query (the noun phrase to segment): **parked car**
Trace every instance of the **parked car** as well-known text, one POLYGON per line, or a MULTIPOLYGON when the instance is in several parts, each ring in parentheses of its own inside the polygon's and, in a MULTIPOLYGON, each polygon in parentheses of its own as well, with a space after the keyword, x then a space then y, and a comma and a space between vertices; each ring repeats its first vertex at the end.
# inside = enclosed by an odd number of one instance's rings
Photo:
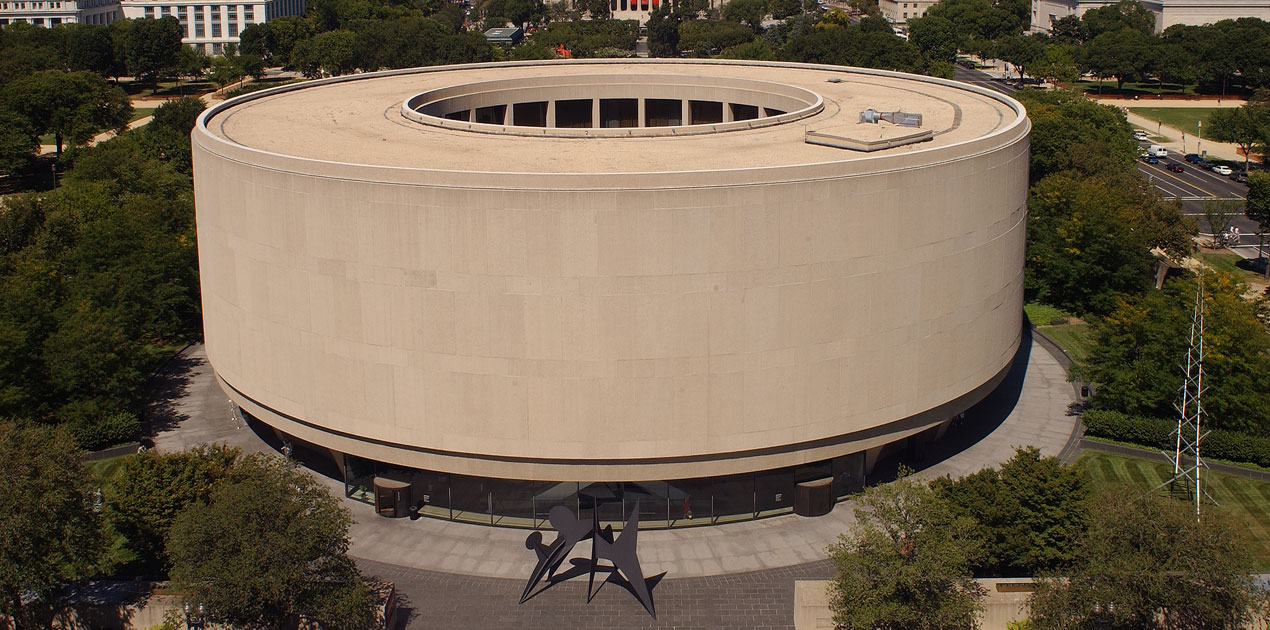
POLYGON ((1141 158, 1147 163, 1150 164, 1159 164, 1159 159, 1153 155, 1148 155, 1141 158))
POLYGON ((1195 165, 1200 168, 1206 170, 1211 170, 1213 163, 1209 161, 1204 159, 1200 159, 1199 161, 1195 162, 1195 165))
POLYGON ((1230 176, 1231 179, 1239 183, 1248 183, 1248 176, 1247 172, 1243 171, 1234 171, 1230 176))
POLYGON ((1194 153, 1189 153, 1184 156, 1185 161, 1189 163, 1195 164, 1199 163, 1202 159, 1198 154, 1194 153))
POLYGON ((1212 171, 1220 175, 1227 176, 1231 175, 1233 171, 1229 166, 1221 165, 1215 165, 1211 167, 1212 171))
POLYGON ((1180 173, 1185 171, 1184 167, 1180 163, 1172 162, 1167 167, 1169 171, 1180 173))
POLYGON ((1144 141, 1148 139, 1148 135, 1146 131, 1141 129, 1133 130, 1133 137, 1135 140, 1144 141))

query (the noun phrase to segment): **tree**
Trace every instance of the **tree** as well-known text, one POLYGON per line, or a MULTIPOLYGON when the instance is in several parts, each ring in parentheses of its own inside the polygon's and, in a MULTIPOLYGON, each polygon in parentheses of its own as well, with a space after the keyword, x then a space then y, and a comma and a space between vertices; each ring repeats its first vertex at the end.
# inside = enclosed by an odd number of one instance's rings
POLYGON ((104 497, 110 520, 115 529, 126 538, 125 547, 133 552, 141 568, 164 575, 170 565, 163 546, 170 527, 181 511, 197 502, 208 502, 215 483, 226 477, 240 453, 237 448, 216 445, 200 447, 194 450, 162 455, 150 451, 126 458, 118 482, 111 487, 104 497))
POLYGON ((1106 33, 1116 32, 1127 29, 1144 36, 1152 34, 1154 30, 1154 14, 1134 0, 1121 0, 1118 3, 1091 9, 1081 16, 1082 40, 1088 41, 1106 33))
POLYGON ((1253 581, 1252 557, 1236 525, 1210 508, 1199 521, 1189 503, 1124 487, 1114 487, 1100 494, 1089 513, 1089 534, 1081 538, 1074 562, 1062 572, 1042 577, 1031 601, 1031 621, 1038 630, 1070 630, 1093 627, 1124 628, 1242 628, 1250 621, 1259 590, 1253 581))
POLYGON ((783 19, 802 12, 802 2, 799 0, 769 0, 768 11, 774 19, 783 19))
POLYGON ((1012 34, 996 40, 996 56, 1001 59, 1013 65, 1019 77, 1022 82, 1027 67, 1044 57, 1045 53, 1045 41, 1043 35, 1032 35, 1012 34))
POLYGON ((126 40, 126 63, 128 72, 139 79, 155 82, 160 74, 171 71, 177 67, 179 54, 182 46, 181 42, 184 31, 178 19, 172 16, 166 16, 158 19, 144 18, 131 20, 128 28, 126 40))
POLYGON ((104 130, 123 131, 130 120, 133 111, 126 94, 117 87, 108 85, 104 79, 90 72, 70 72, 47 70, 16 79, 0 90, 0 102, 9 110, 24 118, 33 141, 45 134, 54 134, 58 153, 62 151, 64 141, 69 141, 72 146, 82 145, 104 130))
POLYGON ((242 68, 235 58, 227 56, 218 56, 211 59, 211 67, 207 77, 218 85, 221 90, 230 84, 240 80, 244 75, 242 68))
POLYGON ((1060 83, 1072 83, 1079 78, 1080 71, 1076 61, 1076 50, 1073 45, 1052 43, 1046 47, 1042 56, 1032 61, 1032 68, 1035 75, 1045 79, 1057 86, 1060 83))
POLYGON ((1223 199, 1205 199, 1203 203, 1203 213, 1211 231, 1213 248, 1221 248, 1222 244, 1220 239, 1222 234, 1228 230, 1231 223, 1239 212, 1239 201, 1223 199))
MULTIPOLYGON (((1119 298, 1117 306, 1094 326, 1094 346, 1075 373, 1096 384, 1092 406, 1137 416, 1174 417, 1181 377, 1177 366, 1185 360, 1195 292, 1194 278, 1167 281, 1164 291, 1152 291, 1136 296, 1119 298)), ((1263 393, 1270 390, 1270 339, 1261 320, 1257 303, 1242 298, 1247 288, 1226 273, 1205 272, 1205 382, 1204 409, 1208 428, 1263 434, 1270 429, 1270 400, 1263 393)))
POLYGON ((14 173, 29 163, 32 157, 38 148, 38 135, 33 132, 30 127, 30 121, 24 117, 8 109, 0 109, 0 173, 14 173))
POLYGON ((982 589, 970 577, 971 560, 979 553, 973 533, 974 519, 953 515, 947 502, 926 484, 906 476, 892 483, 870 488, 861 496, 854 526, 827 549, 836 568, 836 576, 830 586, 831 608, 837 626, 857 630, 917 630, 933 628, 973 627, 981 608, 982 589))
POLYGON ((917 47, 927 59, 947 62, 951 63, 955 62, 958 50, 958 34, 956 25, 951 21, 938 15, 928 16, 920 18, 909 20, 909 41, 917 47))
POLYGON ((668 3, 662 3, 658 8, 650 12, 646 25, 648 32, 648 48, 650 57, 678 57, 680 53, 679 39, 680 37, 679 26, 681 19, 677 13, 672 12, 668 3))
POLYGON ((982 552, 975 565, 982 574, 997 576, 1032 576, 1039 572, 1056 570, 1072 559, 1074 550, 1085 531, 1086 504, 1090 497, 1089 481, 1077 468, 1063 465, 1056 457, 1043 457, 1035 447, 1018 448, 1013 457, 1002 465, 999 470, 986 469, 954 481, 946 477, 932 481, 932 488, 945 499, 955 515, 976 520, 978 524, 973 533, 982 552))
POLYGON ((1270 136, 1270 106, 1255 102, 1250 102, 1237 108, 1219 108, 1211 113, 1205 128, 1209 138, 1216 141, 1233 143, 1239 146, 1244 155, 1244 171, 1247 172, 1250 154, 1254 145, 1265 142, 1270 136))
POLYGON ((212 489, 208 503, 196 503, 182 512, 171 526, 166 550, 173 563, 171 574, 173 582, 187 594, 187 602, 203 607, 210 621, 248 628, 291 628, 302 618, 337 627, 361 627, 371 615, 375 598, 348 555, 350 515, 321 483, 289 461, 274 456, 254 455, 238 460, 227 478, 212 489))
POLYGON ((1052 174, 1069 170, 1091 177, 1110 172, 1131 171, 1139 148, 1131 136, 1131 129, 1121 111, 1116 108, 1098 104, 1075 90, 1022 90, 1015 94, 1027 107, 1033 127, 1031 138, 1031 181, 1035 183, 1052 174))
MULTIPOLYGON (((1258 224, 1259 258, 1264 257, 1262 250, 1265 234, 1270 225, 1270 174, 1262 171, 1248 173, 1248 181, 1249 189, 1245 204, 1245 215, 1251 220, 1258 224)), ((1266 265, 1266 275, 1270 278, 1270 265, 1266 265)))
POLYGON ((12 616, 18 628, 35 628, 31 608, 33 603, 46 603, 55 590, 67 581, 92 575, 104 544, 100 516, 95 506, 94 481, 82 464, 83 454, 66 430, 35 426, 20 426, 11 422, 0 422, 0 524, 0 616, 12 616))
POLYGON ((748 24, 755 33, 762 33, 762 21, 768 11, 768 0, 731 0, 723 6, 723 16, 726 20, 748 24))
POLYGON ((1083 47, 1082 63, 1085 69, 1099 78, 1114 77, 1117 83, 1117 89, 1123 89, 1123 85, 1126 81, 1142 77, 1152 62, 1153 56, 1151 52, 1153 41, 1149 36, 1129 27, 1122 29, 1103 33, 1086 42, 1083 47))
POLYGON ((291 63, 299 69, 305 76, 314 77, 346 74, 356 68, 354 48, 357 34, 346 30, 337 30, 317 34, 310 38, 297 42, 291 52, 291 63))

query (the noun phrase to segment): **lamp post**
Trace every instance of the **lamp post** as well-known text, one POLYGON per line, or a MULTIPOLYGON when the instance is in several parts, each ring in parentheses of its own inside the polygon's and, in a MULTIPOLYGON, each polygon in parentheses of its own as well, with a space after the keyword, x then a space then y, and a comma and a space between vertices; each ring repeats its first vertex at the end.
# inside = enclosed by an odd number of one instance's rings
POLYGON ((1202 145, 1202 119, 1197 122, 1197 154, 1204 155, 1201 149, 1202 145))

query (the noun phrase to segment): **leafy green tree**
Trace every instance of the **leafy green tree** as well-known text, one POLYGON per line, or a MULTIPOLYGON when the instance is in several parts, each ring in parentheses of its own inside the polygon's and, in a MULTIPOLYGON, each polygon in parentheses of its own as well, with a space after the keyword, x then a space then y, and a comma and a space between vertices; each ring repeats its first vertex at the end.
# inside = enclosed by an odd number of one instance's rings
POLYGON ((140 569, 159 575, 165 574, 170 565, 164 547, 169 529, 182 510, 196 503, 209 501, 214 484, 227 476, 232 465, 240 455, 239 449, 215 445, 171 454, 142 453, 126 458, 117 483, 112 485, 104 497, 111 524, 126 540, 125 547, 135 555, 140 569))
POLYGON ((65 430, 0 422, 0 524, 0 615, 13 618, 18 629, 38 627, 32 617, 33 608, 47 603, 54 592, 67 581, 92 575, 104 546, 100 514, 96 511, 94 481, 82 464, 83 454, 65 430))
POLYGON ((1148 269, 1153 260, 1143 234, 1134 228, 1138 198, 1134 191, 1124 191, 1116 182, 1103 178, 1085 178, 1063 174, 1048 177, 1033 186, 1029 198, 1027 269, 1027 287, 1040 301, 1080 313, 1104 313, 1114 308, 1116 297, 1124 292, 1135 293, 1145 289, 1148 269))
POLYGON ((1031 67, 1035 76, 1047 79, 1053 83, 1072 83, 1079 78, 1080 71, 1076 61, 1076 50, 1073 45, 1052 43, 1045 47, 1044 54, 1038 58, 1033 60, 1031 67))
POLYGON ((29 164, 38 147, 38 136, 31 129, 29 120, 9 109, 0 108, 0 173, 14 173, 29 164))
POLYGON ((1025 26, 1012 5, 1003 5, 995 4, 990 0, 943 0, 927 10, 926 15, 944 18, 955 24, 960 37, 959 48, 964 51, 971 51, 985 53, 991 48, 991 43, 1003 36, 1021 32, 1025 26))
POLYGON ((783 19, 801 12, 802 10, 802 4, 800 0, 769 0, 768 7, 768 12, 775 19, 783 19))
MULTIPOLYGON (((1263 171, 1257 171, 1248 173, 1249 190, 1245 201, 1245 216, 1258 224, 1259 257, 1264 257, 1262 250, 1265 234, 1270 227, 1270 174, 1263 171)), ((1270 278, 1270 265, 1266 266, 1266 274, 1270 278)))
POLYGON ((126 39, 125 58, 128 72, 139 79, 154 82, 163 73, 172 71, 177 67, 179 54, 182 46, 181 41, 184 30, 176 17, 166 16, 158 19, 148 18, 134 19, 129 22, 126 39))
POLYGON ((1088 479, 1077 469, 1063 464, 1055 457, 1043 457, 1035 447, 1018 448, 1014 456, 997 470, 989 468, 954 481, 946 477, 932 481, 932 488, 946 500, 956 516, 974 519, 978 524, 974 531, 981 554, 975 563, 980 573, 996 576, 1031 576, 1043 571, 1057 570, 1072 559, 1074 550, 1085 531, 1086 505, 1091 495, 1088 479))
POLYGON ((238 81, 245 76, 241 66, 234 58, 227 56, 218 56, 211 59, 211 66, 208 74, 208 78, 219 86, 221 90, 230 84, 238 81))
POLYGON ((69 72, 48 70, 39 72, 14 80, 0 89, 0 101, 4 107, 26 120, 26 127, 35 140, 45 134, 53 134, 59 155, 66 140, 73 146, 82 145, 104 130, 123 131, 132 116, 132 107, 125 93, 117 87, 109 85, 104 79, 90 72, 69 72))
POLYGON ((768 12, 768 0, 731 0, 723 6, 722 16, 727 20, 740 23, 744 23, 750 26, 754 33, 762 32, 762 21, 768 12))
POLYGON ((945 17, 927 15, 923 17, 909 20, 909 41, 913 44, 929 59, 952 63, 956 61, 959 37, 956 25, 945 17))
POLYGON ((869 488, 860 498, 854 526, 827 549, 837 572, 830 586, 831 610, 838 627, 860 630, 914 630, 973 627, 981 609, 982 590, 971 577, 971 562, 979 552, 973 531, 975 520, 954 514, 946 501, 926 484, 907 476, 892 483, 869 488))
POLYGON ((722 49, 743 44, 754 39, 752 30, 743 25, 737 23, 705 20, 689 20, 681 23, 679 27, 680 33, 680 47, 686 50, 701 50, 708 51, 715 48, 722 49))
POLYGON ((1084 41, 1092 40, 1104 34, 1121 31, 1127 29, 1144 36, 1152 34, 1154 30, 1154 14, 1134 0, 1121 0, 1117 3, 1087 10, 1081 17, 1081 34, 1084 41))
POLYGON ((317 34, 311 38, 297 42, 291 53, 291 63, 306 76, 311 78, 326 75, 340 75, 348 73, 356 68, 355 47, 356 35, 353 31, 337 30, 317 34))
POLYGON ((1145 628, 1243 628, 1250 620, 1260 591, 1253 581, 1253 568, 1246 542, 1234 523, 1210 508, 1198 522, 1191 504, 1127 487, 1114 487, 1100 494, 1089 513, 1089 533, 1078 541, 1075 561, 1060 573, 1041 578, 1031 602, 1030 620, 1037 630, 1073 630, 1079 628, 1102 627, 1118 629, 1145 628))
POLYGON ((681 19, 678 14, 674 13, 667 3, 662 3, 658 8, 650 12, 646 25, 648 33, 648 48, 650 57, 678 57, 680 53, 680 35, 679 26, 681 19))
POLYGON ((776 60, 776 52, 764 40, 755 40, 750 42, 727 48, 721 51, 718 57, 724 59, 776 60))
POLYGON ((1082 66, 1099 78, 1114 77, 1117 83, 1117 89, 1123 89, 1124 82, 1143 77, 1153 62, 1153 41, 1150 36, 1129 28, 1103 33, 1086 42, 1082 47, 1082 66))
POLYGON ((124 72, 124 61, 116 56, 109 29, 105 26, 74 23, 64 23, 54 28, 63 39, 62 47, 66 69, 73 71, 90 71, 105 77, 121 76, 124 72))
POLYGON ((1204 128, 1210 139, 1222 142, 1234 143, 1239 146, 1244 155, 1244 170, 1247 171, 1250 154, 1254 146, 1260 143, 1265 143, 1270 136, 1270 106, 1253 101, 1236 108, 1219 108, 1211 113, 1204 128))
MULTIPOLYGON (((1096 384, 1092 405, 1099 408, 1141 416, 1174 417, 1181 376, 1178 370, 1187 350, 1195 290, 1194 279, 1178 279, 1166 283, 1164 291, 1153 291, 1119 300, 1118 305, 1095 326, 1093 348, 1076 373, 1096 384)), ((1241 297, 1247 288, 1225 273, 1206 273, 1205 278, 1205 380, 1204 411, 1210 428, 1261 434, 1270 429, 1270 402, 1263 392, 1270 390, 1270 339, 1259 316, 1258 305, 1241 297)))
POLYGON ((1099 104, 1072 90, 1021 90, 1015 94, 1026 105, 1033 128, 1031 136, 1031 182, 1038 182, 1050 174, 1072 170, 1084 176, 1094 176, 1102 173, 1131 171, 1139 147, 1131 137, 1131 130, 1123 113, 1116 108, 1099 104))
POLYGON ((361 627, 371 616, 374 597, 348 555, 350 515, 321 483, 292 463, 273 456, 252 455, 237 461, 227 478, 212 489, 208 503, 199 502, 182 511, 170 528, 166 551, 172 562, 171 579, 185 592, 189 603, 202 606, 211 621, 246 628, 292 628, 301 617, 334 627, 361 627))
POLYGON ((1046 43, 1044 35, 1033 35, 1011 34, 997 40, 995 49, 996 57, 1013 65, 1021 81, 1024 77, 1027 68, 1045 56, 1046 43))
POLYGON ((1203 213, 1212 235, 1211 247, 1216 248, 1221 248, 1220 235, 1228 230, 1231 223, 1239 213, 1239 204, 1237 200, 1217 199, 1210 198, 1203 201, 1203 213))

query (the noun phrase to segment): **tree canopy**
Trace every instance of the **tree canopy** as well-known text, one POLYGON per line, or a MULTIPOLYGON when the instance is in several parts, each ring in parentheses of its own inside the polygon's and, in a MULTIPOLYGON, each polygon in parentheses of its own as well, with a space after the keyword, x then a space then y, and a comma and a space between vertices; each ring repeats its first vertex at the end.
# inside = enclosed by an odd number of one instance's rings
POLYGON ((210 621, 246 628, 289 628, 302 618, 340 628, 362 627, 370 618, 375 598, 347 553, 351 515, 320 482, 288 460, 266 455, 252 455, 236 461, 227 479, 214 486, 206 503, 195 503, 176 518, 169 533, 167 552, 173 563, 171 577, 192 604, 202 606, 210 621))
POLYGON ((83 453, 64 429, 0 422, 0 605, 0 616, 12 616, 19 628, 34 627, 32 607, 49 603, 50 596, 67 581, 92 575, 100 558, 104 540, 93 480, 82 464, 83 453))
POLYGON ((1124 628, 1243 628, 1252 615, 1258 590, 1253 583, 1251 557, 1233 523, 1210 511, 1198 522, 1192 505, 1156 493, 1140 494, 1140 490, 1114 486, 1099 494, 1089 512, 1089 533, 1078 541, 1073 562, 1062 570, 1041 578, 1031 602, 1031 622, 1039 630, 1070 630, 1093 627, 1124 628))
POLYGON ((982 590, 971 578, 971 563, 980 551, 973 518, 954 514, 948 502, 928 485, 911 477, 903 477, 892 483, 868 488, 858 500, 855 524, 828 549, 837 573, 830 586, 831 608, 837 626, 857 630, 921 630, 929 628, 973 627, 981 609, 982 590))

